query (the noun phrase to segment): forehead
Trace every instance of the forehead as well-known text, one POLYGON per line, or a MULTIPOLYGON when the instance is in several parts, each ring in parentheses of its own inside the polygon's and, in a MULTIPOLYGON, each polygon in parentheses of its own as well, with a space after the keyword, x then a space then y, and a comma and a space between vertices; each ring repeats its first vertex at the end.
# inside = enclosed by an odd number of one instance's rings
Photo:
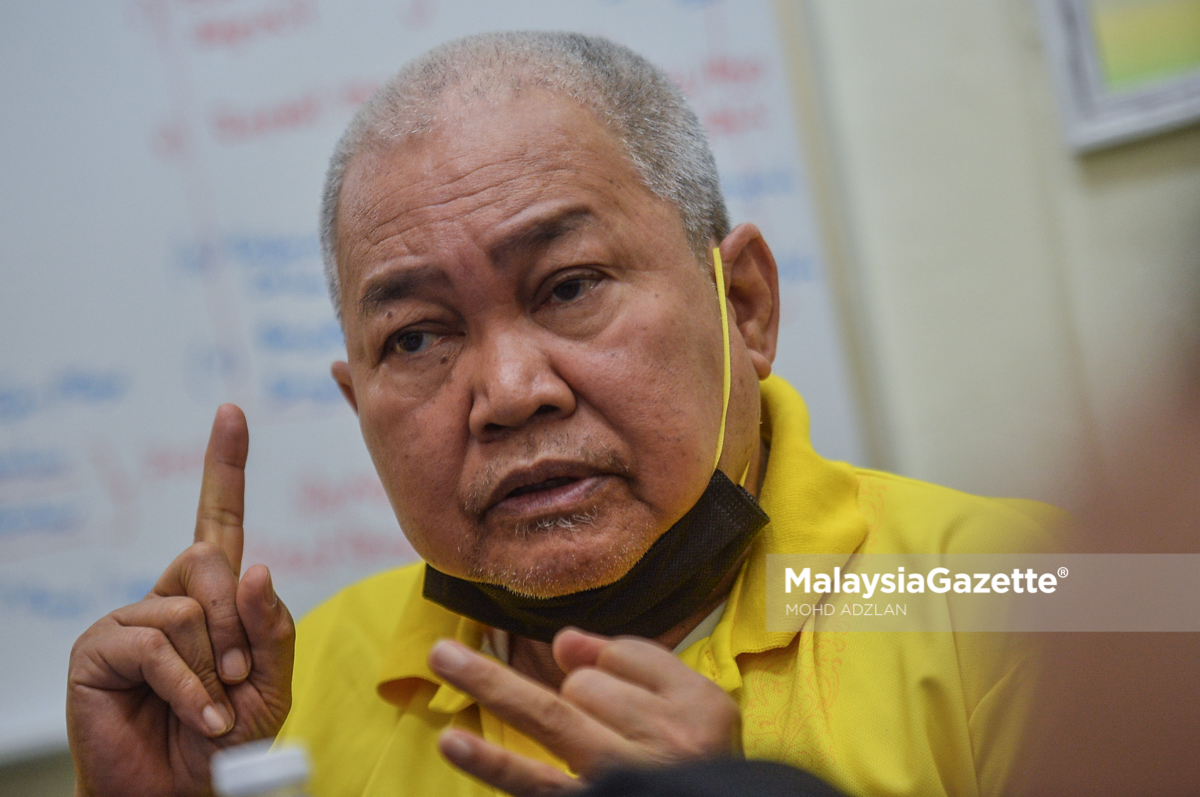
POLYGON ((397 143, 373 145, 355 156, 348 169, 341 193, 338 229, 340 260, 343 282, 361 270, 362 261, 397 255, 430 254, 451 239, 466 239, 484 248, 536 208, 549 205, 573 205, 601 218, 626 216, 637 211, 634 206, 658 200, 642 182, 624 148, 591 111, 568 98, 541 90, 498 101, 455 100, 447 103, 443 120, 434 130, 397 143))

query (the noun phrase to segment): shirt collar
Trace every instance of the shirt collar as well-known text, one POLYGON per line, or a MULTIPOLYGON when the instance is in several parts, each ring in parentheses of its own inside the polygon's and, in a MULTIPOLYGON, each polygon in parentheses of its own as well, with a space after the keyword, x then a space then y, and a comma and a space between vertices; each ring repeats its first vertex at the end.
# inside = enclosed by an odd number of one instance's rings
MULTIPOLYGON (((682 656, 690 664, 701 655, 710 657, 709 676, 729 692, 742 684, 736 656, 788 646, 795 632, 766 632, 766 557, 768 553, 834 553, 849 556, 866 538, 866 523, 857 506, 858 480, 849 465, 823 460, 810 446, 808 410, 799 394, 778 375, 760 382, 762 402, 762 436, 771 448, 759 501, 771 520, 753 542, 749 556, 730 594, 725 611, 710 638, 690 647, 682 656)), ((415 590, 400 610, 400 618, 388 649, 378 685, 379 694, 391 703, 404 704, 421 681, 441 684, 428 707, 442 713, 456 713, 474 702, 470 697, 439 681, 427 665, 427 655, 436 640, 449 637, 478 650, 484 626, 422 598, 422 579, 415 580, 415 590)))
POLYGON ((781 378, 773 376, 761 383, 763 434, 771 449, 759 503, 771 519, 754 543, 743 576, 735 620, 734 655, 788 645, 794 633, 766 633, 766 554, 771 553, 808 554, 843 554, 848 558, 867 536, 866 522, 857 505, 858 480, 852 468, 845 464, 823 460, 810 445, 808 411, 800 395, 781 378))
POLYGON ((446 713, 456 713, 474 702, 469 696, 440 681, 431 670, 427 661, 430 650, 439 639, 451 638, 472 649, 479 649, 484 629, 482 625, 425 599, 422 594, 423 576, 414 580, 414 588, 400 608, 400 617, 387 650, 377 686, 378 693, 387 701, 399 705, 405 705, 415 689, 422 681, 441 685, 429 704, 431 709, 446 713))

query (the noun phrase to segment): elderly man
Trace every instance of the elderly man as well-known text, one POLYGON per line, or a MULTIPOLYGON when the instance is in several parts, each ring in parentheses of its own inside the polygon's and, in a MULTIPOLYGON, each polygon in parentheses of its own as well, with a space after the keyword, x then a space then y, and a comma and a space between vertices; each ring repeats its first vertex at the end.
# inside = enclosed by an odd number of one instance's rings
POLYGON ((771 372, 780 315, 775 262, 759 230, 747 223, 730 229, 711 153, 695 117, 663 74, 623 47, 579 34, 489 34, 442 45, 406 67, 361 109, 336 150, 326 186, 323 232, 331 292, 345 332, 347 361, 333 364, 400 523, 424 563, 380 574, 344 590, 302 621, 293 636, 292 622, 261 564, 241 573, 243 469, 248 445, 244 418, 234 406, 219 409, 208 449, 194 544, 168 568, 150 596, 101 620, 78 641, 72 657, 67 713, 81 794, 205 794, 208 756, 219 747, 277 733, 306 742, 313 757, 315 795, 482 794, 494 786, 517 795, 570 792, 608 768, 738 754, 795 763, 854 793, 993 794, 1006 785, 1016 724, 1005 715, 1023 690, 1022 660, 999 644, 962 635, 774 633, 765 630, 765 557, 769 552, 945 551, 962 535, 1039 533, 1033 506, 983 499, 819 459, 807 441, 808 418, 800 396, 771 372))

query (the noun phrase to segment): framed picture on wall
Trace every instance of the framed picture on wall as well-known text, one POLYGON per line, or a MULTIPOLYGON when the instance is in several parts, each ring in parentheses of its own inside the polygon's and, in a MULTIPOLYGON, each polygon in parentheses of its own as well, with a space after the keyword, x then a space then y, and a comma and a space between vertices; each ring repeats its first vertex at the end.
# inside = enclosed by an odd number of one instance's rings
POLYGON ((1200 121, 1200 0, 1039 0, 1039 12, 1069 144, 1078 151, 1089 151, 1200 121))

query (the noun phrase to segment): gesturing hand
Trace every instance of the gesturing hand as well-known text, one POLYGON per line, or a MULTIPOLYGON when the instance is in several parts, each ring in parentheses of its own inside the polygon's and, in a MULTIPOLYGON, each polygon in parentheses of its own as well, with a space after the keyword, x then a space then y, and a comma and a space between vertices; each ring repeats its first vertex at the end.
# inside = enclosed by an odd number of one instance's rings
POLYGON ((77 795, 188 795, 209 793, 209 757, 218 748, 276 734, 289 710, 295 626, 287 609, 275 595, 267 567, 254 565, 239 579, 243 545, 244 468, 249 447, 245 415, 232 404, 218 409, 207 448, 194 541, 165 571, 147 598, 115 611, 94 624, 77 641, 71 653, 67 701, 68 731, 77 774, 77 795))
MULTIPOLYGON (((441 640, 429 654, 432 670, 504 721, 539 742, 564 761, 587 782, 613 767, 659 765, 690 759, 734 754, 740 750, 740 714, 735 702, 716 685, 687 667, 665 648, 651 641, 634 638, 605 638, 566 628, 554 638, 553 657, 567 676, 557 692, 452 641, 441 640)), ((451 762, 471 775, 516 796, 566 794, 583 787, 581 782, 544 763, 528 759, 461 730, 451 729, 443 733, 438 747, 451 762)))

